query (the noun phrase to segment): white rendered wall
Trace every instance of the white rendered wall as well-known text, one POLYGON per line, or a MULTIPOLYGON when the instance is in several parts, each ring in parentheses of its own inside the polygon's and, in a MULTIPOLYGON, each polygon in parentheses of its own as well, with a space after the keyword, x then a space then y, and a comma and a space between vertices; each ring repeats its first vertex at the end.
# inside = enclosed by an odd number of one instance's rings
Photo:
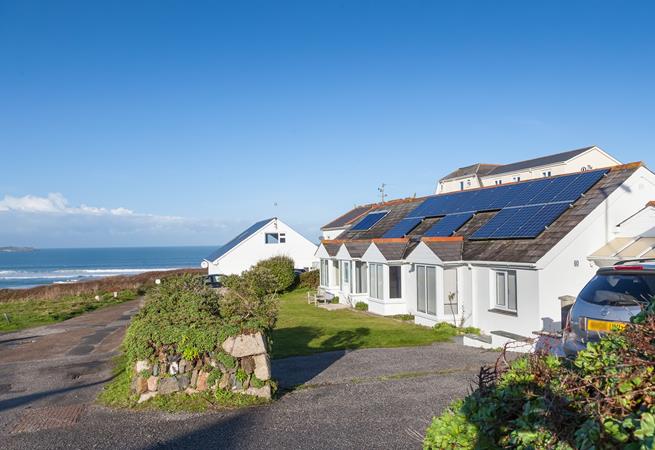
POLYGON ((239 274, 248 269, 259 261, 275 256, 288 256, 293 259, 296 268, 310 268, 317 259, 315 255, 318 247, 283 222, 279 220, 273 221, 229 251, 216 262, 209 262, 208 267, 208 274, 239 274), (286 243, 265 244, 265 233, 286 233, 286 243))
POLYGON ((615 230, 618 236, 623 237, 655 237, 655 207, 650 206, 645 208, 632 217, 627 220, 618 227, 615 230))
POLYGON ((472 176, 468 177, 449 180, 440 181, 437 186, 435 194, 439 194, 453 192, 462 191, 460 184, 463 180, 464 184, 464 190, 472 189, 480 187, 480 179, 476 176, 472 176))
POLYGON ((322 231, 322 235, 323 239, 330 240, 336 239, 344 230, 345 232, 345 228, 339 228, 341 229, 324 230, 322 231))
POLYGON ((598 169, 620 164, 619 162, 599 149, 594 148, 568 161, 554 164, 539 166, 525 170, 500 174, 497 176, 491 176, 481 177, 482 186, 492 186, 496 185, 496 181, 500 180, 504 184, 516 182, 516 177, 520 177, 520 181, 525 181, 544 177, 543 173, 550 171, 552 176, 576 173, 586 170, 598 169))

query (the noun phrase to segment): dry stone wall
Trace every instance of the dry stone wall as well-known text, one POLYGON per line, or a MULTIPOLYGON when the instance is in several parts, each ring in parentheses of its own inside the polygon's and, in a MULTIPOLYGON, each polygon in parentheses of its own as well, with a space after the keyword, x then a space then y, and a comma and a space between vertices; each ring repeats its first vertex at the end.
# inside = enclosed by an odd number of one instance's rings
POLYGON ((227 338, 217 351, 191 361, 183 358, 182 355, 167 355, 163 353, 153 360, 140 360, 135 363, 132 388, 139 396, 139 404, 157 395, 164 395, 180 392, 191 394, 209 390, 220 389, 236 393, 255 396, 270 399, 272 394, 271 367, 265 337, 261 332, 245 334, 227 338))

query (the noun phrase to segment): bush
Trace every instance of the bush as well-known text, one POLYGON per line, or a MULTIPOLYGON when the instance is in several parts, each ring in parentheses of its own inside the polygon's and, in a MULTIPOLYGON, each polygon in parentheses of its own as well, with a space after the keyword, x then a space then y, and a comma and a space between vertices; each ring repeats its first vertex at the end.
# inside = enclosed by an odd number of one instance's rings
POLYGON ((590 344, 572 360, 562 359, 546 354, 533 354, 516 359, 504 369, 482 368, 478 377, 476 390, 463 400, 453 403, 445 413, 434 419, 426 434, 423 447, 433 449, 451 448, 464 449, 484 448, 557 449, 615 449, 649 449, 655 446, 655 316, 641 314, 622 332, 609 334, 597 343, 590 344))
POLYGON ((318 270, 309 270, 309 271, 301 273, 299 277, 299 286, 302 288, 317 289, 320 283, 320 275, 318 270))
POLYGON ((265 293, 273 276, 264 268, 246 272, 230 281, 235 285, 223 294, 205 285, 202 277, 186 275, 164 279, 162 283, 150 291, 145 305, 134 317, 126 333, 124 344, 129 364, 140 359, 150 359, 154 356, 163 357, 167 355, 180 354, 191 360, 196 359, 216 350, 227 337, 250 331, 268 331, 274 326, 277 315, 277 301, 275 295, 265 293))
POLYGON ((446 334, 451 334, 454 336, 468 334, 473 334, 480 335, 480 329, 475 327, 458 327, 450 323, 446 322, 438 322, 433 328, 435 331, 446 334))
POLYGON ((368 311, 368 304, 364 302, 357 302, 355 305, 355 309, 362 311, 368 311))
POLYGON ((296 275, 294 271, 294 260, 285 256, 276 256, 259 262, 255 265, 254 270, 258 270, 262 268, 268 269, 272 275, 273 279, 273 282, 271 286, 273 290, 270 292, 275 292, 280 293, 285 291, 291 287, 296 280, 296 275))

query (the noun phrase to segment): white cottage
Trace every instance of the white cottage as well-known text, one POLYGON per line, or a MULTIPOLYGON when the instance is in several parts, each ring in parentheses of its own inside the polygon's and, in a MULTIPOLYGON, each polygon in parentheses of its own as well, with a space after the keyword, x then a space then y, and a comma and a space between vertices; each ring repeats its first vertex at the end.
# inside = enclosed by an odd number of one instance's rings
POLYGON ((336 238, 322 240, 316 254, 321 260, 321 285, 345 303, 366 302, 371 312, 386 315, 413 313, 416 323, 430 326, 442 321, 477 327, 483 331, 482 341, 469 340, 469 344, 497 347, 508 341, 534 336, 534 332, 559 330, 562 323, 560 297, 576 295, 597 269, 593 254, 619 237, 629 219, 642 225, 652 217, 650 208, 640 212, 655 196, 655 175, 640 162, 543 178, 421 198, 404 199, 373 205, 351 222, 336 238))
POLYGON ((221 274, 225 275, 238 274, 248 269, 259 261, 275 256, 287 256, 293 259, 297 269, 308 269, 314 266, 317 261, 315 254, 317 246, 281 220, 275 217, 257 222, 211 254, 202 263, 202 267, 208 269, 208 275, 221 274))

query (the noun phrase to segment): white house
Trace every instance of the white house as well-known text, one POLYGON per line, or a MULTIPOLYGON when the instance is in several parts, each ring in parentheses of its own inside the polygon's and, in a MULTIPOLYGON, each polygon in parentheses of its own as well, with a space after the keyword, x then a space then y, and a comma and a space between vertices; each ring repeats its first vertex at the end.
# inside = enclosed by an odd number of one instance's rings
MULTIPOLYGON (((591 256, 600 249, 628 233, 629 223, 654 228, 652 200, 655 196, 655 175, 639 162, 605 169, 580 171, 575 173, 420 198, 406 199, 374 205, 335 238, 322 240, 316 254, 320 259, 321 285, 345 303, 366 302, 370 311, 381 315, 414 314, 416 323, 430 326, 442 321, 478 327, 483 333, 482 342, 468 342, 483 346, 499 346, 508 341, 534 336, 533 332, 558 330, 562 327, 560 296, 575 296, 596 271, 597 265, 591 256)), ((640 254, 647 254, 655 244, 649 241, 640 254)))
POLYGON ((608 167, 621 164, 620 162, 597 146, 591 146, 565 152, 522 161, 503 165, 491 164, 476 164, 458 169, 439 180, 434 194, 446 193, 464 190, 529 180, 608 167))
POLYGON ((261 260, 276 256, 287 256, 293 259, 297 269, 307 269, 313 267, 317 260, 315 256, 317 246, 278 218, 271 218, 257 222, 211 254, 202 263, 202 267, 208 269, 208 275, 219 274, 229 275, 234 274, 239 274, 261 260))

